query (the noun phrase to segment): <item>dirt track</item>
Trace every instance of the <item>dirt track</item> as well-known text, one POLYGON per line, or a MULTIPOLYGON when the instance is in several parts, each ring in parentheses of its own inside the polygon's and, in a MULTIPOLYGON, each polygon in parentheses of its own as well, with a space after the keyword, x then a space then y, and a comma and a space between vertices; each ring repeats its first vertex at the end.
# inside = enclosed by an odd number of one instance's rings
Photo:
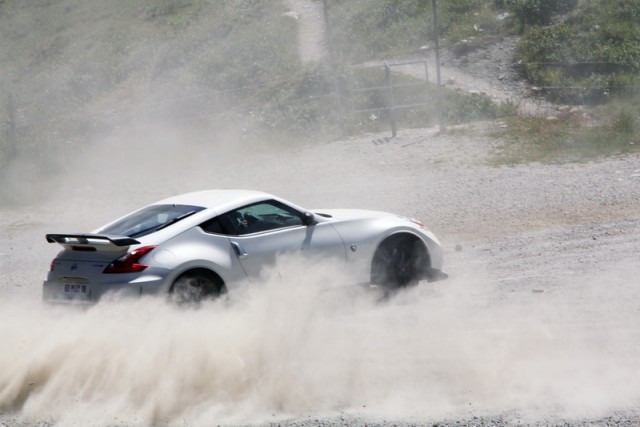
POLYGON ((264 422, 365 424, 450 423, 510 425, 556 422, 635 425, 640 386, 636 357, 640 348, 638 290, 640 239, 640 158, 633 156, 584 164, 495 167, 486 165, 498 142, 481 137, 481 133, 438 135, 435 129, 402 131, 397 139, 386 142, 376 135, 277 153, 256 151, 231 163, 222 159, 207 170, 195 159, 190 170, 136 190, 112 193, 108 186, 73 192, 71 184, 45 204, 3 211, 0 259, 0 338, 14 353, 5 351, 0 360, 7 369, 0 377, 0 421, 56 420, 78 426, 89 416, 102 425, 115 410, 124 424, 188 420, 188 424, 264 422), (331 280, 328 271, 304 270, 293 281, 267 278, 265 287, 241 297, 242 303, 185 316, 168 308, 120 303, 79 314, 43 311, 39 306, 40 282, 56 249, 44 243, 44 232, 85 231, 136 206, 170 194, 212 186, 262 188, 311 207, 358 207, 391 211, 422 219, 440 236, 446 251, 447 282, 420 285, 382 306, 370 306, 366 297, 348 293, 333 300, 317 299, 316 289, 331 280), (190 363, 202 363, 202 353, 212 356, 205 374, 215 376, 228 372, 203 399, 188 382, 190 363), (186 404, 175 409, 155 390, 162 384, 180 379, 186 404), (131 396, 134 407, 121 407, 115 396, 132 392, 126 378, 140 377, 143 396, 131 396), (165 365, 161 356, 170 342, 186 363, 165 365), (263 312, 271 326, 263 341, 251 337, 263 312), (191 320, 198 321, 194 336, 175 326, 191 320), (214 328, 219 322, 235 324, 231 336, 214 328), (104 369, 130 373, 124 376, 93 376, 104 369), (56 402, 60 393, 69 397, 63 414, 56 402), (245 362, 229 372, 228 356, 245 362), (209 334, 218 345, 209 349, 201 334, 209 334), (56 362, 44 370, 37 368, 53 354, 56 362), (116 348, 129 348, 129 357, 119 357, 116 348), (143 340, 146 351, 139 354, 134 343, 143 340), (147 377, 139 364, 154 366, 147 377), (301 399, 300 390, 306 390, 310 401, 301 399), (252 365, 253 356, 260 355, 260 364, 252 365), (79 384, 86 398, 76 397, 79 384), (19 385, 23 394, 10 393, 19 385))

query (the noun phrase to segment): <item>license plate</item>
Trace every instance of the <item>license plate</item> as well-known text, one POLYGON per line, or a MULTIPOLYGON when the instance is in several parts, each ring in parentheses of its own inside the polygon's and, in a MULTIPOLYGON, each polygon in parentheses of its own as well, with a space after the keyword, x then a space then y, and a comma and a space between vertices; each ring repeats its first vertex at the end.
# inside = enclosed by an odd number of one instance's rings
POLYGON ((68 283, 64 284, 64 293, 68 296, 82 296, 87 294, 88 289, 88 285, 84 284, 75 284, 68 283))

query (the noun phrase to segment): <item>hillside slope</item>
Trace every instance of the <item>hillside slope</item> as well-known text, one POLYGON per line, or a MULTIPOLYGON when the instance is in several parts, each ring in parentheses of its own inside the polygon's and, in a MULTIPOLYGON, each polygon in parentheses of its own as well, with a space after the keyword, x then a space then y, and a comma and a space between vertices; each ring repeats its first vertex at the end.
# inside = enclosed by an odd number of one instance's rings
POLYGON ((140 138, 140 130, 145 129, 157 136, 167 130, 188 133, 191 139, 215 132, 215 123, 222 113, 258 88, 294 71, 298 63, 294 21, 282 15, 288 9, 279 2, 259 2, 248 0, 220 3, 175 0, 130 2, 122 1, 115 2, 64 0, 57 2, 1 2, 0 10, 0 122, 0 162, 5 179, 15 183, 24 170, 33 175, 36 168, 52 171, 62 166, 70 153, 86 150, 89 145, 113 138, 122 140, 131 139, 134 132, 137 144, 153 144, 153 138, 140 138))

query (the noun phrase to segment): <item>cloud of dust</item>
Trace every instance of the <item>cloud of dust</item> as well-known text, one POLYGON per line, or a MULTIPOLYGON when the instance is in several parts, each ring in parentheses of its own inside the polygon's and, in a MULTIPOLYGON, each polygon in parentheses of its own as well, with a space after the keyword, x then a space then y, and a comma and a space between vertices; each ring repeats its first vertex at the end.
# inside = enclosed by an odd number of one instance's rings
POLYGON ((504 299, 487 278, 467 277, 413 287, 383 301, 372 289, 339 286, 348 282, 348 274, 327 262, 311 268, 289 259, 266 273, 263 281, 238 288, 229 298, 205 304, 200 309, 179 309, 160 299, 110 300, 85 310, 68 307, 42 307, 37 302, 14 299, 0 302, 0 412, 22 420, 51 420, 60 425, 107 424, 145 424, 166 422, 199 425, 276 421, 284 418, 345 413, 419 419, 517 411, 523 414, 593 415, 634 405, 640 397, 636 358, 640 345, 637 330, 638 312, 622 303, 638 297, 640 292, 629 281, 608 279, 606 290, 601 287, 603 277, 582 281, 579 305, 561 293, 533 294, 515 303, 504 299))

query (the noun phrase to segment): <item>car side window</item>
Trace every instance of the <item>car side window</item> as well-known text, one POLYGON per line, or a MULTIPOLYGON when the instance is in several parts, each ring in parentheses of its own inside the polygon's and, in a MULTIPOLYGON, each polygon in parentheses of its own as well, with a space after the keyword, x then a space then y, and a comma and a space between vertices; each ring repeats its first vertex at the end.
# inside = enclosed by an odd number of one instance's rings
POLYGON ((99 230, 99 233, 116 235, 117 236, 140 237, 147 235, 172 225, 198 212, 202 211, 205 207, 186 205, 150 205, 131 214, 99 230))
POLYGON ((226 213, 220 216, 220 221, 225 229, 228 227, 232 230, 231 234, 238 235, 242 235, 261 232, 283 228, 304 225, 303 221, 302 214, 296 210, 275 200, 270 200, 246 206, 226 213))
POLYGON ((218 216, 200 225, 203 231, 214 234, 229 234, 223 227, 218 216))

